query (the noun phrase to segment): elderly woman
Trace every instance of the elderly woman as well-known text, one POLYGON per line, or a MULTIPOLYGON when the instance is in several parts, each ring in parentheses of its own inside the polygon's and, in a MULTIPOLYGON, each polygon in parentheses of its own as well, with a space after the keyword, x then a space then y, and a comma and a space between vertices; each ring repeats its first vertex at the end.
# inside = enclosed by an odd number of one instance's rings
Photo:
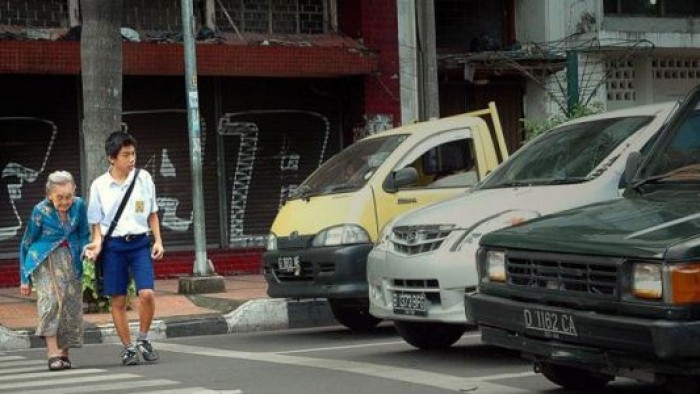
POLYGON ((33 209, 20 246, 20 268, 21 282, 20 293, 25 296, 30 295, 32 283, 37 293, 38 325, 35 335, 45 337, 48 356, 48 369, 59 370, 72 368, 68 353, 70 347, 82 347, 82 270, 81 253, 89 238, 86 206, 83 200, 75 195, 76 186, 72 175, 65 171, 57 171, 50 174, 46 186, 46 199, 38 203, 33 209))

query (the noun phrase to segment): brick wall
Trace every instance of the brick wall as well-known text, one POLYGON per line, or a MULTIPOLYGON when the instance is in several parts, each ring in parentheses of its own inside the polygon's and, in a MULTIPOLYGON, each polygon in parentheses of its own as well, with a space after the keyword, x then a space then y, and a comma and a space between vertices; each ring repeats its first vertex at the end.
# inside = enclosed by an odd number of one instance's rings
POLYGON ((21 26, 39 28, 47 28, 68 27, 68 17, 67 0, 0 0, 0 24, 21 26))

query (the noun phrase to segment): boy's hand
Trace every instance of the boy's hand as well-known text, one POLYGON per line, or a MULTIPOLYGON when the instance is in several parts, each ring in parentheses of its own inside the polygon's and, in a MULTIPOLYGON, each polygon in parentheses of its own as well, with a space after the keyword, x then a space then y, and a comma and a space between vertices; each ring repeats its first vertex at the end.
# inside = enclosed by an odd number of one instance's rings
POLYGON ((101 243, 97 243, 94 242, 87 244, 83 250, 83 257, 88 259, 94 261, 100 253, 101 251, 101 243))
POLYGON ((157 241, 153 243, 152 249, 151 256, 154 260, 158 260, 162 258, 164 254, 164 249, 162 245, 162 243, 157 241))

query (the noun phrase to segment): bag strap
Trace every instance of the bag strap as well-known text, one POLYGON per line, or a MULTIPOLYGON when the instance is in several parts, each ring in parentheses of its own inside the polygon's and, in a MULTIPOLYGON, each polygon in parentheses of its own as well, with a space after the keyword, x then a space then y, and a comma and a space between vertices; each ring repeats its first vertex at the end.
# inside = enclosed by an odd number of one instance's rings
POLYGON ((115 229, 117 224, 124 209, 130 197, 139 174, 140 169, 137 168, 133 179, 122 200, 121 201, 119 206, 107 232, 104 237, 103 241, 110 237, 115 229))

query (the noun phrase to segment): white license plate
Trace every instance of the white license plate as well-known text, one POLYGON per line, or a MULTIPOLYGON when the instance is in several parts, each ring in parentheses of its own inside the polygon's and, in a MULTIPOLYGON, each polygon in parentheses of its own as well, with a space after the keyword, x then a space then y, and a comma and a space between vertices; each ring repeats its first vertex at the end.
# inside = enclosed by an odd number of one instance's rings
POLYGON ((277 263, 279 271, 285 273, 292 273, 296 275, 300 275, 301 271, 300 261, 299 256, 280 256, 277 263))
POLYGON ((399 314, 410 315, 427 316, 427 303, 425 293, 413 292, 402 292, 398 291, 393 293, 393 303, 394 313, 399 314))
POLYGON ((561 336, 574 337, 578 337, 574 316, 568 313, 541 309, 525 308, 523 313, 525 328, 529 330, 533 330, 548 338, 558 338, 561 336))

